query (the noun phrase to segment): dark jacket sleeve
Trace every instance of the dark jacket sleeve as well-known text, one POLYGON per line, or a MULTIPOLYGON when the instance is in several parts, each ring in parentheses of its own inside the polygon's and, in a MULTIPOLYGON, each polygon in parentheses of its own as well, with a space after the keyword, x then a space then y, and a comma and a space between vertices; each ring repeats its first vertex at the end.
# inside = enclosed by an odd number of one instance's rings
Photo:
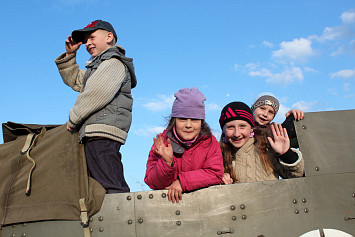
POLYGON ((286 128, 290 141, 290 147, 295 148, 299 148, 299 146, 296 132, 294 124, 294 119, 295 121, 293 114, 291 114, 291 115, 287 117, 285 121, 282 123, 282 127, 286 128))

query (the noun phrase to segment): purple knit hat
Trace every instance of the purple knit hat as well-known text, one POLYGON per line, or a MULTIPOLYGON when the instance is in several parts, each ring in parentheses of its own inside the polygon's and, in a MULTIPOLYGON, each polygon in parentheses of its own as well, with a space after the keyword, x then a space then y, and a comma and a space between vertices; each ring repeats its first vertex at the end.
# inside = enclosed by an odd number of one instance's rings
POLYGON ((197 89, 199 88, 194 87, 190 89, 186 87, 186 88, 181 89, 173 95, 176 97, 176 98, 173 104, 172 109, 171 117, 186 118, 201 119, 205 119, 205 107, 204 102, 206 99, 203 93, 202 93, 197 89))

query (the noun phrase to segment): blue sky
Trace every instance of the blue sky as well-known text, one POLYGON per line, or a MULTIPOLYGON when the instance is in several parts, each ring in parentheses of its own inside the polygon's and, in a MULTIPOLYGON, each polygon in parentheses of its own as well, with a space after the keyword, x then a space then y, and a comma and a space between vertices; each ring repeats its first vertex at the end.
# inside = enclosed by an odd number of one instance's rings
MULTIPOLYGON (((309 112, 354 109, 355 97, 355 5, 353 0, 325 1, 303 0, 264 1, 208 0, 151 1, 63 0, 37 0, 17 1, 2 2, 0 18, 2 25, 0 42, 3 54, 0 60, 1 73, 0 102, 0 123, 11 121, 21 123, 52 124, 64 124, 68 118, 68 112, 75 102, 77 93, 63 83, 53 60, 65 50, 64 41, 73 30, 82 28, 94 20, 101 19, 111 22, 118 35, 118 43, 126 48, 127 56, 134 58, 138 85, 132 92, 134 97, 133 122, 126 145, 121 148, 127 181, 133 191, 150 190, 143 182, 148 153, 153 141, 153 136, 166 126, 166 118, 170 115, 174 92, 184 87, 198 87, 206 96, 206 119, 216 135, 220 134, 218 120, 222 106, 232 101, 242 101, 250 105, 259 93, 270 92, 277 96, 281 103, 280 111, 275 120, 281 123, 288 109, 297 108, 309 112)), ((89 56, 84 47, 79 50, 77 60, 82 69, 89 56)))

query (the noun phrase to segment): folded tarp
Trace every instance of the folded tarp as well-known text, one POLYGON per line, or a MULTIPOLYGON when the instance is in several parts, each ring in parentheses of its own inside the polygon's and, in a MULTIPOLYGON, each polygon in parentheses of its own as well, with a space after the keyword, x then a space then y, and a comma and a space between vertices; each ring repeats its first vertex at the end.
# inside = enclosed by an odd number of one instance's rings
POLYGON ((50 125, 20 124, 9 122, 3 124, 4 144, 0 144, 0 226, 10 224, 46 220, 80 220, 81 216, 92 216, 100 210, 105 194, 104 188, 96 181, 88 176, 83 145, 78 143, 77 133, 73 134, 68 132, 65 125, 50 125))

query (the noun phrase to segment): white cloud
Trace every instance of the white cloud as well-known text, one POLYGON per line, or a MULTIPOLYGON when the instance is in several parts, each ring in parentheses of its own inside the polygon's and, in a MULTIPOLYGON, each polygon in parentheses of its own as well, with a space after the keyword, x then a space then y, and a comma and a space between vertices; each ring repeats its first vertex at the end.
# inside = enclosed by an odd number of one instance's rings
POLYGON ((283 41, 280 45, 280 49, 275 51, 273 51, 272 56, 275 58, 283 60, 289 60, 303 62, 305 61, 314 54, 313 50, 311 46, 311 40, 303 38, 299 38, 301 39, 294 39, 293 41, 287 42, 283 41))
POLYGON ((331 53, 331 56, 336 56, 344 53, 345 52, 344 47, 345 46, 339 46, 335 51, 331 53))
POLYGON ((255 76, 268 77, 272 77, 273 74, 272 73, 269 69, 265 68, 262 68, 258 71, 250 71, 249 74, 251 76, 255 76))
POLYGON ((257 64, 253 63, 249 63, 244 66, 249 70, 255 70, 260 66, 257 64))
POLYGON ((315 69, 310 67, 306 67, 305 66, 304 71, 309 72, 316 73, 319 72, 315 69))
POLYGON ((263 68, 258 71, 253 71, 249 72, 250 77, 251 76, 257 76, 266 77, 266 81, 270 83, 275 84, 282 86, 286 86, 290 84, 291 83, 298 81, 302 82, 304 78, 302 70, 298 67, 293 67, 290 69, 286 69, 280 73, 272 73, 269 69, 263 68))
POLYGON ((348 11, 347 11, 342 14, 341 16, 342 22, 346 24, 353 23, 355 22, 355 9, 353 9, 348 11))
POLYGON ((330 76, 332 78, 350 78, 355 77, 355 68, 354 70, 346 69, 344 70, 339 70, 341 71, 331 73, 330 76))
POLYGON ((228 93, 227 92, 226 97, 230 97, 230 94, 228 93))
POLYGON ((355 35, 354 27, 355 19, 355 11, 354 9, 342 13, 341 17, 342 21, 342 24, 337 26, 329 27, 324 28, 323 32, 321 36, 311 36, 312 40, 313 38, 321 42, 332 40, 336 40, 345 39, 352 37, 355 35))
POLYGON ((208 103, 210 104, 206 104, 206 109, 209 110, 216 110, 220 111, 222 108, 218 105, 215 103, 208 103))
POLYGON ((305 112, 307 112, 316 111, 315 107, 318 106, 318 102, 316 101, 308 102, 302 101, 301 101, 294 103, 292 106, 292 108, 299 109, 305 112))
POLYGON ((175 98, 174 96, 158 95, 157 97, 160 99, 152 99, 152 101, 145 104, 143 106, 149 110, 157 112, 157 111, 161 111, 166 109, 171 108, 175 98))
POLYGON ((237 71, 237 70, 239 66, 240 65, 236 64, 234 66, 234 70, 237 71))
POLYGON ((164 131, 165 127, 157 126, 159 127, 153 127, 143 128, 135 130, 133 130, 133 134, 134 133, 137 135, 147 137, 155 137, 156 134, 161 133, 164 131))
POLYGON ((272 48, 273 47, 273 43, 272 43, 268 41, 263 41, 262 44, 267 47, 272 48))
POLYGON ((319 37, 317 37, 317 41, 318 40, 321 42, 329 40, 335 40, 341 38, 344 34, 344 28, 340 26, 336 26, 334 27, 327 27, 323 30, 323 34, 319 37))

